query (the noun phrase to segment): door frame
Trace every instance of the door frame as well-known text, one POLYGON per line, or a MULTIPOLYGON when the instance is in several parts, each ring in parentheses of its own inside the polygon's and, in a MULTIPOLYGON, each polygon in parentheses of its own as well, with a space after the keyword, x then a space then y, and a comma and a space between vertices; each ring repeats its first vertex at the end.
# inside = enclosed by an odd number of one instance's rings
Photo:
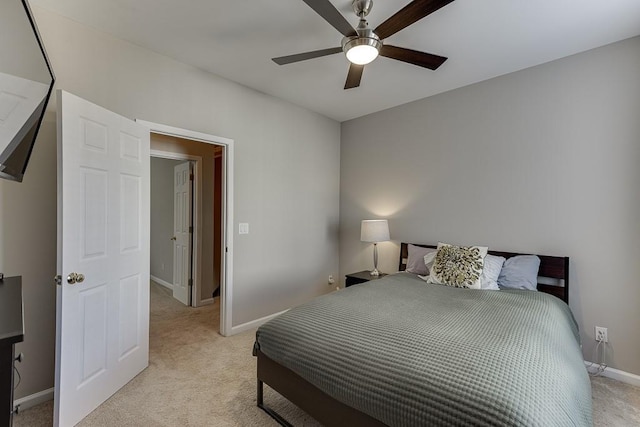
MULTIPOLYGON (((202 277, 201 271, 202 255, 202 212, 201 208, 202 186, 202 157, 194 155, 150 149, 150 157, 189 162, 194 163, 193 172, 194 177, 193 182, 192 216, 193 222, 193 238, 191 246, 191 261, 193 285, 191 291, 191 297, 188 306, 197 307, 213 303, 213 298, 201 299, 200 289, 202 277)), ((174 286, 175 282, 170 285, 174 286)))
POLYGON ((224 336, 232 336, 232 306, 233 284, 233 215, 234 201, 233 197, 234 167, 234 141, 231 139, 157 123, 136 119, 137 122, 149 128, 152 133, 187 139, 214 145, 224 146, 222 198, 224 205, 222 211, 222 244, 221 253, 223 258, 221 262, 220 305, 220 334, 224 336))

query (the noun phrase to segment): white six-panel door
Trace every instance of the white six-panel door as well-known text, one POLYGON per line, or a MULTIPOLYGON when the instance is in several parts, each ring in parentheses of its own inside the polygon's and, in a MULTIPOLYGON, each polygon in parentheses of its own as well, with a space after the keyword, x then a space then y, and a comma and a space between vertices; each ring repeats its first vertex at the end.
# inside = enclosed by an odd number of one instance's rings
POLYGON ((192 228, 192 201, 191 168, 190 161, 174 166, 174 234, 172 238, 174 245, 173 270, 174 274, 173 285, 173 296, 184 304, 191 305, 190 285, 192 258, 191 246, 192 228))
POLYGON ((58 271, 62 282, 57 288, 56 361, 54 425, 73 426, 139 373, 148 365, 149 289, 149 130, 141 125, 66 92, 58 91, 58 271))

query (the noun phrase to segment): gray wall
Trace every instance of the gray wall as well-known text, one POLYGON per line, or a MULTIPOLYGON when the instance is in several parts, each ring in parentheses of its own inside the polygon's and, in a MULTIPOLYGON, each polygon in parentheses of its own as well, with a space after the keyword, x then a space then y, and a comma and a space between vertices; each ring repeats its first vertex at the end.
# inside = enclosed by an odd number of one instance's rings
POLYGON ((151 232, 150 245, 150 274, 171 284, 173 283, 173 243, 170 239, 173 234, 174 228, 174 167, 184 161, 151 157, 151 195, 150 199, 151 207, 151 217, 150 228, 151 232))
POLYGON ((608 327, 610 346, 608 358, 610 366, 640 375, 640 296, 638 255, 640 247, 640 170, 638 163, 640 156, 640 38, 635 38, 343 123, 341 151, 341 230, 340 261, 341 275, 371 267, 371 245, 359 242, 359 220, 380 217, 389 218, 392 241, 380 245, 381 272, 397 271, 398 241, 434 243, 441 242, 487 245, 494 249, 571 256, 570 306, 579 323, 584 344, 585 360, 593 359, 594 325, 608 327))
POLYGON ((19 183, 0 179, 0 231, 0 271, 10 276, 22 275, 25 342, 16 346, 16 352, 23 352, 25 357, 22 363, 16 365, 23 379, 14 394, 18 398, 53 387, 54 367, 56 287, 53 281, 56 270, 56 173, 56 129, 55 118, 48 114, 44 121, 23 181, 19 183))
POLYGON ((359 241, 360 219, 388 217, 393 242, 380 244, 381 271, 397 271, 398 241, 435 243, 441 241, 463 244, 482 244, 496 249, 571 256, 571 279, 570 306, 580 325, 585 359, 593 359, 594 325, 609 327, 610 348, 607 359, 610 366, 640 375, 640 285, 640 264, 637 259, 640 248, 640 197, 637 189, 640 184, 640 78, 640 38, 635 38, 343 123, 342 127, 340 220, 341 228, 340 259, 341 275, 371 267, 371 246, 359 241))
MULTIPOLYGON (((234 260, 233 325, 238 325, 285 309, 331 290, 326 284, 327 276, 338 272, 338 249, 340 125, 335 121, 122 41, 41 9, 33 9, 57 78, 57 86, 132 119, 137 118, 235 139, 235 231, 239 222, 250 222, 251 235, 234 236, 234 260)), ((27 356, 21 368, 22 383, 16 391, 17 399, 54 386, 55 290, 52 279, 56 272, 56 161, 55 100, 54 96, 23 184, 0 181, 0 218, 3 224, 0 245, 0 272, 24 276, 25 318, 26 329, 25 342, 17 347, 27 356)))
POLYGON ((46 63, 42 54, 28 17, 21 1, 15 0, 5 0, 0 3, 0 59, 0 72, 43 83, 49 85, 51 80, 46 63))

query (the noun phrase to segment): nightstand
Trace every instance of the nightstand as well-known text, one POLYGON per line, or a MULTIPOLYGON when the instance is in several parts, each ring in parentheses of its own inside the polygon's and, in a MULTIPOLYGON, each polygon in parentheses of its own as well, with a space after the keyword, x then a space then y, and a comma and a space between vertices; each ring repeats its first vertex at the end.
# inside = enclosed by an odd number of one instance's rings
POLYGON ((347 274, 345 278, 345 283, 346 287, 367 282, 372 280, 376 280, 388 275, 384 273, 380 273, 379 276, 372 276, 369 270, 365 270, 355 273, 347 274))

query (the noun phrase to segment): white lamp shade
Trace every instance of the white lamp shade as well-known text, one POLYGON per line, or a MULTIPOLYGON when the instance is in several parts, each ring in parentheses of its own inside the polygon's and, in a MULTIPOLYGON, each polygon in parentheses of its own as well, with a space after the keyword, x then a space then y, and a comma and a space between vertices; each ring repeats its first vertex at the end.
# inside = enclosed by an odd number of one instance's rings
POLYGON ((378 56, 379 52, 374 46, 366 45, 358 45, 353 47, 346 52, 346 56, 348 60, 352 63, 359 65, 365 65, 371 63, 378 56))
POLYGON ((390 240, 389 228, 387 220, 362 220, 361 227, 361 241, 366 242, 372 242, 376 243, 390 240))

